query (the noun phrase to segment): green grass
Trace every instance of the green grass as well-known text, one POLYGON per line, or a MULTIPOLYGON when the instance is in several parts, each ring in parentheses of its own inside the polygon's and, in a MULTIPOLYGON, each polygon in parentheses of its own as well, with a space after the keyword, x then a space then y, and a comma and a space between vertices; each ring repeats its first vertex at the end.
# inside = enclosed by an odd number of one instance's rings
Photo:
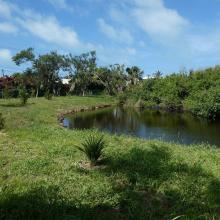
POLYGON ((6 127, 0 134, 0 219, 60 219, 64 220, 75 219, 172 219, 178 216, 183 216, 178 219, 220 219, 220 150, 205 146, 185 146, 157 141, 146 141, 136 138, 105 134, 106 147, 104 151, 104 165, 99 169, 86 170, 79 166, 79 162, 87 159, 75 146, 81 144, 93 131, 75 131, 62 128, 57 121, 57 114, 64 110, 86 106, 111 103, 116 102, 112 97, 99 97, 69 97, 55 98, 50 101, 43 98, 29 100, 27 106, 19 106, 20 100, 0 100, 0 109, 6 120, 6 127))

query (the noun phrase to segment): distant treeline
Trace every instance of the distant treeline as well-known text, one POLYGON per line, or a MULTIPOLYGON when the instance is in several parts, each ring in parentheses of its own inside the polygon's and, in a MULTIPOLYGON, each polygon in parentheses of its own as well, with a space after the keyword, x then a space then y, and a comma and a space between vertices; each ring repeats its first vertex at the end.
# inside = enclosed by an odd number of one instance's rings
POLYGON ((10 95, 15 97, 20 86, 25 87, 31 95, 36 96, 44 96, 48 97, 63 95, 69 95, 74 94, 79 95, 98 94, 102 93, 110 95, 115 95, 125 90, 128 85, 136 85, 142 78, 143 72, 136 66, 130 68, 123 65, 116 64, 102 67, 98 67, 96 61, 96 52, 93 51, 76 56, 71 54, 63 55, 59 54, 55 51, 45 54, 37 56, 34 52, 34 48, 29 48, 18 53, 11 58, 17 65, 28 64, 29 67, 22 73, 12 73, 10 77, 0 79, 0 88, 3 97, 10 95), (61 75, 68 79, 68 83, 63 83, 61 75))
POLYGON ((175 73, 170 75, 164 76, 158 71, 146 80, 142 78, 144 74, 142 70, 137 66, 129 67, 125 67, 125 65, 116 64, 108 66, 97 66, 96 57, 96 52, 93 51, 76 56, 71 54, 63 55, 59 54, 55 51, 41 55, 36 55, 33 48, 29 48, 18 53, 11 59, 18 65, 22 65, 25 63, 28 68, 23 72, 17 73, 13 73, 8 77, 4 77, 0 78, 0 97, 5 98, 14 97, 18 97, 20 88, 25 89, 30 96, 44 96, 49 99, 53 96, 76 95, 93 95, 97 94, 118 95, 120 104, 133 105, 140 107, 162 108, 172 110, 187 110, 198 116, 213 119, 220 117, 220 67, 209 68, 205 70, 175 73), (64 75, 67 81, 63 81, 64 75))
POLYGON ((163 108, 171 110, 182 110, 189 111, 198 116, 199 116, 211 119, 217 119, 220 115, 220 66, 216 66, 216 67, 198 71, 182 72, 184 73, 173 74, 163 77, 158 73, 152 78, 147 79, 137 85, 133 87, 128 88, 124 94, 120 98, 121 102, 128 103, 132 101, 137 103, 137 105, 145 107, 154 107, 163 108))

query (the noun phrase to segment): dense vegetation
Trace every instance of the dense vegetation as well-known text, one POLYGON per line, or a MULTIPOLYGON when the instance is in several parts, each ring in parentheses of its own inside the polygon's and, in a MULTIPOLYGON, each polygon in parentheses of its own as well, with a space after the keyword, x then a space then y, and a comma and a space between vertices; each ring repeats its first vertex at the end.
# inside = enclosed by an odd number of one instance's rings
POLYGON ((115 219, 137 219, 168 220, 175 219, 178 215, 180 220, 216 220, 220 219, 220 150, 206 145, 199 145, 185 146, 157 141, 146 141, 132 137, 103 134, 106 146, 103 150, 102 161, 100 167, 92 169, 84 167, 82 161, 87 161, 86 157, 75 146, 81 146, 90 135, 94 135, 94 131, 86 130, 70 130, 60 127, 57 121, 57 114, 65 110, 102 104, 115 104, 115 99, 110 96, 82 97, 74 96, 54 97, 51 101, 44 98, 31 98, 26 106, 20 105, 20 101, 16 99, 0 99, 0 112, 4 112, 5 129, 0 131, 0 219, 15 220, 25 219, 29 220, 36 219, 60 219, 64 220, 73 219, 115 219))
POLYGON ((133 97, 133 101, 136 102, 139 100, 142 100, 141 104, 142 106, 166 108, 170 110, 186 110, 190 111, 196 115, 201 116, 207 118, 214 119, 220 116, 220 68, 218 65, 217 67, 199 71, 192 71, 189 73, 183 73, 173 74, 163 77, 159 74, 157 74, 152 78, 145 80, 139 84, 135 87, 128 88, 121 98, 125 103, 128 98, 130 102, 133 97))
POLYGON ((56 52, 51 52, 47 54, 36 56, 33 49, 29 47, 29 49, 21 51, 11 58, 18 65, 25 64, 29 66, 24 72, 12 74, 12 78, 9 80, 2 81, 0 88, 2 91, 2 97, 8 98, 9 97, 17 97, 20 85, 21 86, 25 87, 30 96, 44 96, 47 98, 55 96, 75 94, 80 95, 104 93, 110 95, 115 95, 125 90, 126 86, 137 84, 143 73, 138 67, 125 68, 125 66, 117 64, 106 67, 98 67, 96 61, 96 54, 94 51, 76 56, 71 55, 73 54, 61 55, 56 52), (61 75, 69 80, 70 84, 63 84, 61 75))
POLYGON ((18 65, 25 64, 29 66, 24 72, 12 74, 11 80, 0 81, 0 88, 3 98, 16 97, 20 96, 22 103, 25 104, 29 96, 44 96, 48 99, 52 99, 52 96, 69 95, 81 95, 96 94, 119 95, 119 101, 121 104, 134 105, 138 107, 154 107, 165 108, 171 110, 187 110, 198 116, 214 119, 220 116, 220 68, 219 66, 205 70, 175 73, 170 75, 164 76, 158 71, 147 79, 143 80, 143 71, 136 66, 131 67, 127 67, 117 64, 106 67, 101 67, 97 66, 96 55, 94 51, 76 56, 71 54, 63 55, 53 52, 37 56, 32 48, 21 51, 11 58, 18 65), (69 80, 69 84, 63 84, 61 75, 69 80))

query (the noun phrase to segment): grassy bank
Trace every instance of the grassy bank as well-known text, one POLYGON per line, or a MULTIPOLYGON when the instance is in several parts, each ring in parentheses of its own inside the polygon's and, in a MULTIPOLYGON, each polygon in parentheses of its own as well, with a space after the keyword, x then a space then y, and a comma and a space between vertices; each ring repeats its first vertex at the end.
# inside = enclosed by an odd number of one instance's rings
POLYGON ((86 158, 73 146, 82 142, 92 131, 72 131, 60 127, 57 121, 57 114, 64 110, 86 106, 92 106, 100 104, 114 103, 114 99, 107 97, 64 97, 54 99, 50 101, 42 98, 30 100, 27 106, 19 106, 19 100, 0 100, 0 110, 6 119, 6 128, 0 134, 0 219, 172 219, 179 215, 181 219, 220 219, 220 150, 203 146, 192 146, 184 147, 179 145, 157 141, 146 141, 132 137, 105 135, 107 146, 105 150, 105 163, 100 169, 88 170, 80 168, 78 162, 86 158))

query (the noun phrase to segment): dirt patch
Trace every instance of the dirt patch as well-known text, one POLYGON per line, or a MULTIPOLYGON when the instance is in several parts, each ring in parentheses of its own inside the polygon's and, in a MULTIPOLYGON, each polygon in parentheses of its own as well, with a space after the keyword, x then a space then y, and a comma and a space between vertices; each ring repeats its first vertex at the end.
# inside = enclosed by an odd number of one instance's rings
POLYGON ((101 161, 98 161, 96 165, 91 165, 91 163, 86 161, 80 161, 76 163, 75 164, 75 165, 77 168, 78 169, 87 171, 92 170, 97 170, 104 169, 106 168, 106 164, 105 166, 101 161))

